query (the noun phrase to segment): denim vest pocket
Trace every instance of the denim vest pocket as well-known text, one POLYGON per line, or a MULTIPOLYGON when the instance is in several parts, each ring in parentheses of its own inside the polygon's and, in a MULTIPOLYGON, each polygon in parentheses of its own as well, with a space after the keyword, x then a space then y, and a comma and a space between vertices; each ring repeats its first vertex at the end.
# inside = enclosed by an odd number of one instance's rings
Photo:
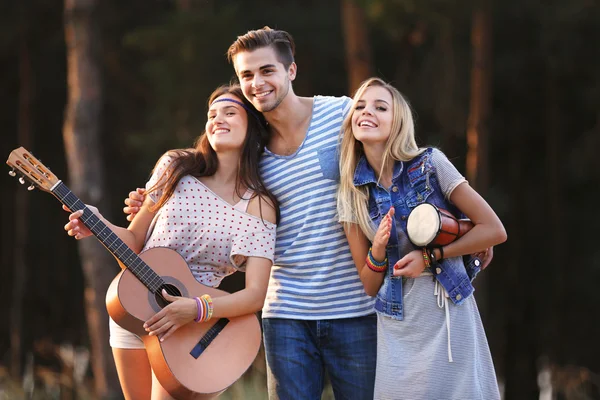
POLYGON ((328 147, 317 150, 320 167, 322 173, 324 178, 332 180, 339 182, 340 178, 338 145, 328 147))
POLYGON ((416 187, 407 194, 406 201, 407 206, 411 209, 422 203, 426 202, 427 198, 433 193, 433 189, 429 184, 429 187, 425 181, 423 183, 416 187))
POLYGON ((429 161, 429 155, 424 155, 417 164, 416 162, 408 168, 407 172, 409 183, 413 186, 428 180, 432 174, 433 167, 429 161))
POLYGON ((369 215, 372 222, 378 226, 379 223, 381 218, 381 213, 377 204, 369 204, 369 215))

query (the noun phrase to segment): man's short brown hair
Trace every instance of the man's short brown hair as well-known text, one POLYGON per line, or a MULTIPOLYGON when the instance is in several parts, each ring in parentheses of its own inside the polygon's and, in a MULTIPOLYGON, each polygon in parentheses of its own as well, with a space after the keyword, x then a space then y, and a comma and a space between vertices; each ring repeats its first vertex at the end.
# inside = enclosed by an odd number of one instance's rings
POLYGON ((261 29, 250 31, 243 35, 238 37, 234 43, 229 48, 227 54, 229 62, 232 62, 235 55, 241 52, 248 51, 253 51, 260 48, 271 47, 275 50, 278 61, 282 63, 287 70, 294 61, 295 45, 292 37, 288 32, 280 30, 275 30, 266 26, 261 29))

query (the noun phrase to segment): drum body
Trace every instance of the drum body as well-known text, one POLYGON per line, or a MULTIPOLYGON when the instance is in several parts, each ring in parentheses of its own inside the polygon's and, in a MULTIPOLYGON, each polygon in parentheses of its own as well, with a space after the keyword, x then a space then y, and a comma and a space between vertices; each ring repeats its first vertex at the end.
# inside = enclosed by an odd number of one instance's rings
POLYGON ((409 215, 407 222, 407 233, 409 238, 414 245, 420 247, 439 247, 447 245, 463 235, 473 227, 473 223, 469 220, 460 220, 446 210, 440 208, 428 203, 423 203, 414 208, 409 215))

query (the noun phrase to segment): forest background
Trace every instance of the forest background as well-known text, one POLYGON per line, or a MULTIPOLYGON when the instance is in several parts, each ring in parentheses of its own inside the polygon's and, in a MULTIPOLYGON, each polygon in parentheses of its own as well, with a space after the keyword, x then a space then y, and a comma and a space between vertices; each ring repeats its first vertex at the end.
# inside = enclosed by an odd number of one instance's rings
MULTIPOLYGON (((166 149, 190 146, 205 124, 207 96, 215 87, 236 77, 224 54, 238 35, 266 25, 289 31, 296 39, 299 73, 293 89, 300 95, 350 95, 362 80, 374 74, 392 83, 409 98, 416 115, 418 143, 440 147, 495 209, 506 226, 509 240, 495 249, 493 264, 477 279, 477 295, 504 399, 600 399, 599 247, 595 239, 600 221, 597 207, 600 159, 600 3, 593 0, 371 0, 278 0, 101 0, 7 0, 0 3, 0 155, 22 145, 32 151, 85 201, 97 205, 110 220, 127 224, 120 208, 129 191, 144 184, 156 160, 166 149)), ((1 174, 0 307, 0 399, 62 399, 121 398, 108 341, 104 293, 119 266, 94 240, 75 242, 62 229, 68 216, 51 196, 30 193, 7 174, 1 174)), ((265 357, 261 355, 246 375, 222 396, 231 399, 266 399, 265 357)), ((241 273, 223 283, 229 290, 238 290, 244 281, 241 273)))

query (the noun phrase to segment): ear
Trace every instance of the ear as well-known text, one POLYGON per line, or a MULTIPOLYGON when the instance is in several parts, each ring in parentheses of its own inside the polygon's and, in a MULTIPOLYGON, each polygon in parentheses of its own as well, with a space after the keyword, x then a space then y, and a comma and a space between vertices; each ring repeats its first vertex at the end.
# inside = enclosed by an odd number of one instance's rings
POLYGON ((294 81, 296 77, 297 71, 297 66, 295 62, 292 62, 288 70, 288 76, 290 80, 290 81, 294 81))

